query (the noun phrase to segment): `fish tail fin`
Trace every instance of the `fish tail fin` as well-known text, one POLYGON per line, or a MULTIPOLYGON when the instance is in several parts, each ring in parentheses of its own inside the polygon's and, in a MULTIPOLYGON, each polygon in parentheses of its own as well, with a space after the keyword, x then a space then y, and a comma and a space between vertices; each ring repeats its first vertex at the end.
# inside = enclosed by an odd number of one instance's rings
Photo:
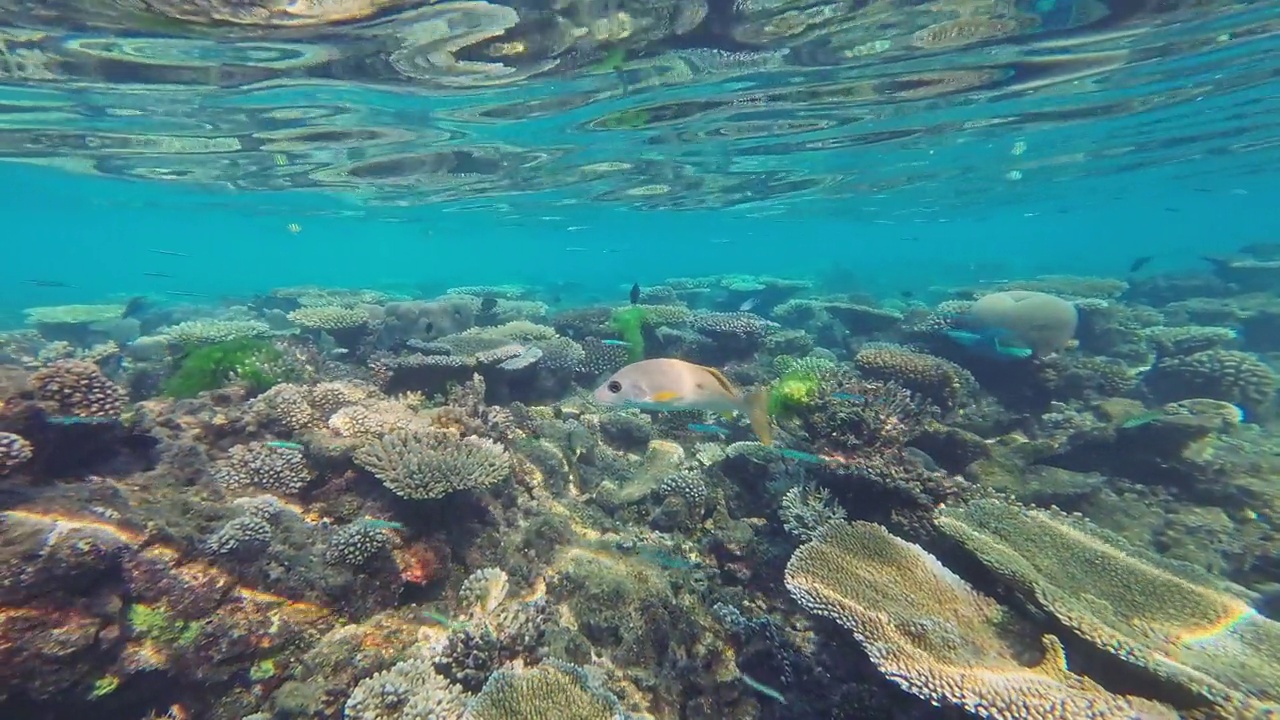
POLYGON ((764 389, 747 394, 744 399, 744 409, 749 419, 752 430, 766 447, 773 444, 772 429, 768 408, 769 394, 764 389))

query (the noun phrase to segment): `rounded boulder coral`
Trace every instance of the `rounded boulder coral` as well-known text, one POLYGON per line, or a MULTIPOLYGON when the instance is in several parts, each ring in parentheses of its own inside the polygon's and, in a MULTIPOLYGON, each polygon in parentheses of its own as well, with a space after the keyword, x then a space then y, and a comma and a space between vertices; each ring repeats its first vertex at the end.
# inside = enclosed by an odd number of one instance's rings
POLYGON ((1020 290, 1010 290, 991 294, 978 299, 969 310, 967 320, 975 329, 987 332, 997 332, 1006 344, 1030 348, 1038 357, 1064 350, 1075 335, 1080 316, 1074 304, 1058 297, 1040 292, 1020 290))

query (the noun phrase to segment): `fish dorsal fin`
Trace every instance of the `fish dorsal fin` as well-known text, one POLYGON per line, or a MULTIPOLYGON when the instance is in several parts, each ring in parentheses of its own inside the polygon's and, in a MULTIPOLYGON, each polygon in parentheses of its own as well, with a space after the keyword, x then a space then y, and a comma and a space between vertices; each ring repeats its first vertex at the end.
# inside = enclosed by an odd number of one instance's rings
POLYGON ((717 369, 704 366, 698 366, 709 374, 728 394, 737 396, 738 392, 729 379, 723 375, 723 373, 717 369))

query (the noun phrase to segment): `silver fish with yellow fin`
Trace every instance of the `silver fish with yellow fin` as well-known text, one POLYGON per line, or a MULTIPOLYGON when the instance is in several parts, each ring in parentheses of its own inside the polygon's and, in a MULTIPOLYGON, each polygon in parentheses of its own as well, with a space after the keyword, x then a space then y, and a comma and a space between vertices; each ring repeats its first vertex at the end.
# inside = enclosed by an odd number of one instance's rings
POLYGON ((743 394, 718 370, 673 358, 658 358, 639 361, 626 366, 615 373, 593 393, 593 398, 603 405, 661 411, 700 410, 723 413, 742 412, 749 418, 752 429, 764 445, 772 444, 772 430, 768 413, 768 394, 762 391, 743 394))

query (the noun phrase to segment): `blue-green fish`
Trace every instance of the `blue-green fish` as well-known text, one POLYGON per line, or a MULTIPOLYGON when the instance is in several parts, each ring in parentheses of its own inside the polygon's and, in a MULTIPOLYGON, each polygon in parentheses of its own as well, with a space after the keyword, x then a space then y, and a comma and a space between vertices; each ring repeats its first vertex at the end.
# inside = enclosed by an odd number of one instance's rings
POLYGON ((291 450, 302 451, 305 449, 303 445, 297 443, 285 441, 280 441, 267 441, 265 444, 271 447, 291 450))

